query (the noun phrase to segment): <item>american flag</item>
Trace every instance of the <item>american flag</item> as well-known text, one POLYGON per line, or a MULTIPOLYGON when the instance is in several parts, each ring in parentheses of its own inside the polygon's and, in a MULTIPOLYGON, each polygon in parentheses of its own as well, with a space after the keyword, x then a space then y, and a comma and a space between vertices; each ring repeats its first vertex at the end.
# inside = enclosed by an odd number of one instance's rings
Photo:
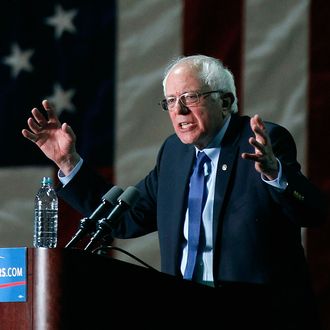
POLYGON ((115 89, 116 5, 115 1, 103 2, 93 5, 91 1, 71 1, 69 5, 48 1, 6 1, 1 16, 0 62, 1 66, 1 127, 6 136, 1 142, 1 166, 49 164, 41 154, 35 151, 34 146, 28 143, 18 134, 21 127, 25 127, 26 119, 32 107, 39 106, 42 99, 47 98, 55 105, 61 120, 70 122, 78 135, 78 147, 85 158, 92 161, 98 166, 110 166, 114 160, 111 152, 105 152, 104 146, 111 150, 114 144, 113 138, 115 89))
MULTIPOLYGON (((33 198, 42 176, 49 173, 56 174, 52 165, 33 144, 23 138, 20 132, 25 126, 30 110, 36 106, 40 107, 42 99, 47 98, 54 103, 62 122, 67 121, 77 134, 78 150, 82 157, 123 187, 133 184, 147 173, 154 164, 157 151, 162 141, 172 130, 166 114, 161 112, 157 104, 162 95, 161 74, 168 62, 177 56, 201 53, 221 58, 230 68, 236 77, 239 96, 239 111, 245 114, 259 113, 263 119, 277 122, 288 128, 296 140, 299 160, 305 174, 330 197, 330 179, 328 168, 330 161, 330 114, 329 109, 330 59, 330 3, 319 0, 185 0, 49 1, 17 1, 1 2, 0 75, 1 152, 0 173, 0 243, 3 247, 20 245, 31 246, 32 238, 33 198)), ((330 317, 327 312, 330 306, 330 262, 329 223, 321 228, 304 231, 304 242, 325 328, 330 330, 330 317)), ((156 234, 141 238, 118 243, 153 265, 159 265, 156 234)), ((63 237, 67 238, 72 232, 71 215, 63 205, 60 223, 63 237)))
POLYGON ((4 137, 1 142, 0 166, 6 170, 3 178, 2 193, 10 204, 1 209, 7 214, 17 211, 21 213, 19 222, 13 222, 16 237, 5 235, 7 244, 31 244, 30 231, 24 230, 27 226, 31 227, 33 197, 42 176, 52 172, 52 163, 28 141, 24 139, 20 133, 33 107, 42 108, 41 103, 42 99, 49 99, 54 105, 61 121, 70 122, 77 136, 77 145, 82 157, 109 176, 112 172, 114 141, 115 96, 116 18, 116 2, 99 2, 96 6, 90 1, 57 2, 51 1, 6 1, 2 6, 0 40, 0 70, 1 92, 0 96, 1 128, 4 137), (7 189, 14 194, 9 201, 7 189), (19 203, 12 205, 15 199, 19 203))

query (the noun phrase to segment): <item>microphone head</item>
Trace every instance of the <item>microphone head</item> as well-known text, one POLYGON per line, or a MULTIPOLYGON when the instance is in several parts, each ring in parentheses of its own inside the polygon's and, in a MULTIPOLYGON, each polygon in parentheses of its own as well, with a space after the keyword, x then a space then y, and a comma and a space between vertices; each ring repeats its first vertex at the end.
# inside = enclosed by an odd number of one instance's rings
POLYGON ((129 206, 129 207, 133 207, 139 198, 140 196, 140 192, 137 188, 133 186, 129 186, 118 198, 118 203, 123 202, 129 206))
POLYGON ((112 204, 112 205, 116 205, 118 199, 121 194, 123 194, 123 189, 117 186, 113 186, 102 198, 102 200, 106 201, 112 204))

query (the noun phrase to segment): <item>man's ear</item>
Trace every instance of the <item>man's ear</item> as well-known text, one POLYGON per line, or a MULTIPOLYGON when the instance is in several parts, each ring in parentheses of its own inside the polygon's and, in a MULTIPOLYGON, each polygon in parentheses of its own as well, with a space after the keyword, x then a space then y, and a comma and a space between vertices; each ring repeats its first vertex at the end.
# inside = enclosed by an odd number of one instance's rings
POLYGON ((227 93, 223 94, 221 98, 222 100, 222 104, 223 108, 230 108, 234 101, 234 95, 231 93, 227 93))
POLYGON ((229 103, 227 99, 222 99, 222 105, 224 108, 228 108, 229 103))

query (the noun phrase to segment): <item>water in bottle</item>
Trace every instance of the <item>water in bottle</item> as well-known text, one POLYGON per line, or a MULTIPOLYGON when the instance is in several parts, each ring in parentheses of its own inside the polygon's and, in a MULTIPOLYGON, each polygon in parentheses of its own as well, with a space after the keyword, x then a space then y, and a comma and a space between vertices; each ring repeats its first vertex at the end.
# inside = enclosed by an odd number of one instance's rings
POLYGON ((53 183, 51 177, 43 177, 40 187, 35 197, 35 209, 34 230, 33 245, 37 248, 41 247, 50 248, 55 248, 57 244, 58 215, 58 198, 56 193, 53 187, 53 183))

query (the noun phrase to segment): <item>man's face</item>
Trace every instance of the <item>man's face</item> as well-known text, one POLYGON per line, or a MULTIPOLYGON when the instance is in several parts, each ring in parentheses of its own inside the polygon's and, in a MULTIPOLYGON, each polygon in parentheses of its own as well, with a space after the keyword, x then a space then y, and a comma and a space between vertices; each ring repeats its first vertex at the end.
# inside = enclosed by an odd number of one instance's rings
MULTIPOLYGON (((223 124, 221 101, 212 99, 209 94, 208 96, 200 96, 200 102, 187 107, 177 101, 173 109, 168 112, 175 132, 181 141, 186 144, 193 144, 200 149, 205 148, 212 140, 220 128, 223 124)), ((167 79, 165 88, 166 92, 166 97, 178 97, 187 92, 205 92, 210 91, 209 87, 203 86, 195 70, 184 64, 175 67, 172 70, 167 79)))

